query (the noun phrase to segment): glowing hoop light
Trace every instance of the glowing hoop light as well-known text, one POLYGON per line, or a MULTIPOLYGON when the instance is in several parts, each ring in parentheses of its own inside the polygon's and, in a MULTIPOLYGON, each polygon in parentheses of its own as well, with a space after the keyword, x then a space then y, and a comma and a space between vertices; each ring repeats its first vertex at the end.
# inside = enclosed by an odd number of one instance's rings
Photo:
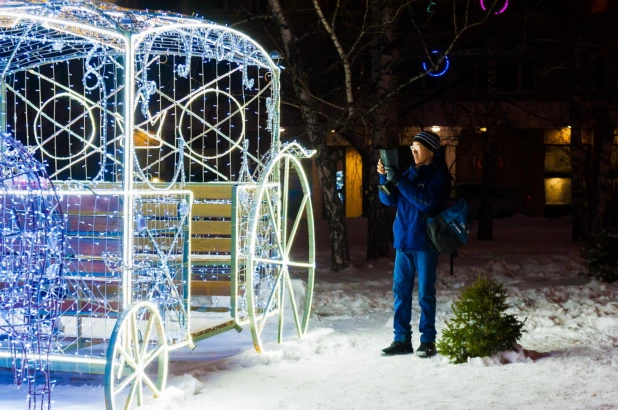
POLYGON ((44 102, 37 111, 34 121, 38 126, 33 129, 35 140, 40 150, 52 159, 63 160, 73 160, 83 155, 89 147, 95 147, 94 142, 97 128, 92 109, 89 105, 86 99, 72 93, 64 92, 58 94, 44 102), (76 118, 71 119, 68 124, 61 124, 43 113, 44 110, 47 105, 57 100, 62 97, 76 101, 85 108, 85 112, 80 115, 76 118), (61 132, 66 132, 71 137, 72 135, 75 139, 84 143, 83 147, 79 152, 63 157, 52 154, 44 148, 45 144, 56 139, 61 132), (90 119, 92 129, 89 138, 85 138, 70 130, 70 126, 85 116, 90 119), (38 128, 42 126, 39 122, 42 116, 59 128, 55 133, 45 139, 39 133, 38 128))
POLYGON ((222 157, 228 154, 236 148, 241 149, 240 144, 244 137, 245 133, 245 116, 243 110, 243 105, 229 93, 216 89, 204 89, 191 97, 185 105, 180 115, 177 127, 177 133, 185 142, 185 148, 192 154, 199 158, 208 159, 213 159, 222 157), (237 110, 215 124, 211 124, 189 109, 191 103, 201 97, 205 99, 208 93, 220 94, 229 98, 230 103, 236 104, 237 110), (202 155, 192 149, 189 145, 198 138, 210 131, 227 140, 230 144, 230 148, 224 152, 211 156, 202 155), (196 119, 208 128, 208 130, 200 134, 189 139, 184 136, 182 130, 182 124, 186 113, 189 113, 189 116, 196 119), (240 135, 235 142, 231 136, 227 136, 217 129, 222 122, 231 121, 233 116, 239 113, 242 119, 240 135))
MULTIPOLYGON (((509 0, 505 0, 505 2, 502 8, 498 11, 494 12, 494 14, 501 14, 507 10, 509 4, 509 0)), ((482 9, 485 11, 487 11, 487 9, 485 5, 484 4, 484 0, 480 0, 480 4, 482 9)))
MULTIPOLYGON (((424 71, 426 71, 428 75, 434 77, 438 77, 443 75, 448 71, 450 64, 450 62, 448 56, 444 56, 444 68, 440 71, 434 72, 430 72, 430 68, 425 60, 422 64, 424 71)), ((432 56, 434 54, 439 54, 439 51, 435 50, 431 52, 432 56)))

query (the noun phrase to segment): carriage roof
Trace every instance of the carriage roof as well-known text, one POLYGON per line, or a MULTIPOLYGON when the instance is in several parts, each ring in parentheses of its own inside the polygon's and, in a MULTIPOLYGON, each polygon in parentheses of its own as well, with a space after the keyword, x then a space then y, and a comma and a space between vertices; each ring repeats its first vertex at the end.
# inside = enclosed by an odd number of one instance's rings
POLYGON ((4 75, 52 62, 84 58, 98 45, 105 46, 108 53, 124 55, 128 44, 132 44, 137 54, 192 55, 219 61, 224 60, 278 71, 277 67, 261 46, 247 36, 233 29, 200 18, 159 11, 155 12, 132 10, 101 1, 77 0, 33 0, 15 1, 7 0, 0 5, 0 73, 4 75))

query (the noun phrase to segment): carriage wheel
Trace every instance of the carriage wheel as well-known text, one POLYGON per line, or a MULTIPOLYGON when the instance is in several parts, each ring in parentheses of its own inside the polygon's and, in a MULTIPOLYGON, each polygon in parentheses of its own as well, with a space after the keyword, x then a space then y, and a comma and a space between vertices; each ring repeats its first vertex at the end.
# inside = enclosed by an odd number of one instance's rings
POLYGON ((145 397, 158 397, 165 387, 168 367, 168 351, 163 323, 156 306, 150 302, 142 301, 133 303, 122 313, 113 330, 106 356, 105 385, 106 406, 108 410, 128 409, 143 406, 145 397), (152 375, 156 373, 156 380, 152 375))
POLYGON ((248 302, 248 311, 254 345, 258 352, 263 351, 263 340, 265 325, 271 320, 274 324, 278 319, 278 342, 282 343, 285 307, 289 305, 299 338, 307 331, 313 294, 315 267, 314 224, 309 185, 300 162, 296 157, 288 153, 282 152, 272 160, 262 174, 258 191, 254 199, 248 234, 249 242, 246 285, 248 302))

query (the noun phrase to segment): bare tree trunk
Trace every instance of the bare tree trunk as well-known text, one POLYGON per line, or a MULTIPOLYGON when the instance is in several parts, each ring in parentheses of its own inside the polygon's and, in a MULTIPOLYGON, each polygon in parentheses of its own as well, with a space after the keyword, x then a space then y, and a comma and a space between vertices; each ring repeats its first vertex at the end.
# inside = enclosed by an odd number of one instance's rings
POLYGON ((373 150, 367 156, 365 163, 369 164, 367 171, 367 176, 366 194, 369 200, 367 201, 368 207, 366 214, 368 218, 367 245, 367 260, 376 260, 388 256, 392 239, 393 213, 390 208, 382 204, 379 199, 377 186, 378 184, 378 174, 375 166, 379 158, 379 151, 373 150))
POLYGON ((572 120, 570 152, 571 166, 572 222, 572 242, 576 242, 584 237, 586 230, 586 202, 585 163, 586 153, 583 146, 582 137, 582 128, 581 121, 572 120))
MULTIPOLYGON (((377 188, 378 180, 378 175, 375 167, 379 158, 379 152, 374 148, 395 148, 398 144, 397 113, 389 102, 379 105, 373 113, 372 143, 368 153, 369 181, 368 193, 369 197, 367 248, 367 259, 372 261, 389 256, 392 220, 388 217, 392 214, 380 201, 377 188)), ((376 86, 376 97, 377 101, 383 100, 394 89, 396 81, 394 70, 394 65, 399 59, 399 50, 392 47, 397 35, 393 31, 393 22, 396 11, 391 3, 387 2, 386 4, 374 5, 372 9, 373 19, 380 22, 380 26, 384 28, 384 33, 376 35, 372 52, 372 65, 373 79, 376 86)))
POLYGON ((604 227, 608 208, 612 198, 611 184, 610 179, 611 153, 614 136, 614 127, 608 121, 608 108, 603 106, 597 126, 594 131, 593 150, 592 188, 590 191, 593 197, 590 202, 589 229, 589 233, 597 233, 604 227))
POLYGON ((294 89, 298 99, 301 113, 305 124, 305 128, 310 141, 318 150, 318 156, 316 160, 322 185, 327 217, 330 233, 332 270, 338 272, 348 267, 350 262, 348 239, 344 208, 336 192, 336 182, 335 167, 327 152, 326 142, 327 128, 325 129, 319 118, 319 112, 309 89, 309 79, 306 68, 298 51, 296 40, 285 16, 279 0, 268 0, 274 17, 278 25, 288 64, 297 81, 293 81, 294 89))
POLYGON ((482 183, 483 189, 481 199, 481 204, 479 218, 479 224, 477 234, 477 240, 493 240, 493 220, 495 205, 495 194, 497 182, 497 171, 496 164, 497 150, 496 137, 495 139, 496 128, 493 127, 488 129, 484 136, 481 140, 483 145, 482 150, 482 183))
POLYGON ((482 183, 483 189, 480 202, 479 219, 479 223, 477 233, 477 240, 493 240, 493 220, 495 205, 495 194, 497 182, 497 172, 496 163, 497 151, 496 134, 501 124, 501 120, 496 101, 495 91, 497 76, 496 60, 493 58, 488 61, 488 102, 485 108, 487 109, 485 120, 491 121, 486 131, 481 134, 482 170, 482 183))
POLYGON ((345 221, 345 211, 337 194, 336 187, 336 173, 337 155, 335 151, 327 148, 323 148, 318 151, 318 156, 316 160, 321 183, 324 203, 326 210, 327 221, 330 227, 329 234, 331 246, 331 264, 333 271, 339 271, 349 266, 349 248, 347 232, 345 225, 343 229, 332 229, 341 221, 345 221))
POLYGON ((582 58, 581 41, 578 37, 574 46, 574 67, 572 77, 573 91, 570 104, 571 134, 570 154, 571 160, 572 225, 572 243, 582 239, 586 232, 586 198, 585 175, 585 162, 586 154, 583 146, 582 137, 582 109, 581 92, 582 58))

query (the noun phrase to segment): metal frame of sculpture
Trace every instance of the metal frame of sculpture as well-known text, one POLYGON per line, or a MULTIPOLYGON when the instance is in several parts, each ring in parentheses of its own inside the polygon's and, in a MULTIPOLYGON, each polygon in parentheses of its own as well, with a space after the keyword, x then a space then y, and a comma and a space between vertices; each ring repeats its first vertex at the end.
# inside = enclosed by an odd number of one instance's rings
MULTIPOLYGON (((306 332, 310 314, 315 268, 314 230, 309 184, 300 160, 314 155, 295 142, 282 144, 279 138, 279 68, 257 43, 238 31, 201 19, 171 13, 130 10, 99 1, 11 0, 0 4, 0 129, 15 136, 44 167, 57 189, 66 224, 64 239, 66 293, 60 303, 60 317, 52 338, 49 365, 50 370, 104 373, 107 409, 141 406, 149 396, 157 396, 165 386, 169 353, 221 332, 249 324, 256 349, 261 352, 266 330, 274 328, 280 342, 284 334, 284 302, 289 303, 298 337, 306 332), (229 296, 191 297, 209 280, 227 279, 229 296), (292 280, 301 279, 306 283, 300 293, 292 280)), ((0 346, 0 366, 15 366, 14 358, 0 346)))

